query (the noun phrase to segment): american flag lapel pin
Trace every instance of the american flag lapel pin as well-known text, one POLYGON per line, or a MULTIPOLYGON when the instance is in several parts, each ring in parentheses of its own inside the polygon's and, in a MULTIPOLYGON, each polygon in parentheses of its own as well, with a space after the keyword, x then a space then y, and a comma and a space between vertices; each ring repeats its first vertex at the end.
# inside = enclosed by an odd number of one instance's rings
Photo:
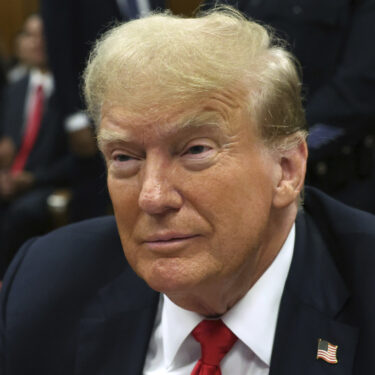
POLYGON ((337 356, 337 352, 338 346, 332 344, 327 341, 320 338, 319 338, 318 342, 317 355, 316 359, 321 359, 331 364, 336 364, 338 363, 337 356))

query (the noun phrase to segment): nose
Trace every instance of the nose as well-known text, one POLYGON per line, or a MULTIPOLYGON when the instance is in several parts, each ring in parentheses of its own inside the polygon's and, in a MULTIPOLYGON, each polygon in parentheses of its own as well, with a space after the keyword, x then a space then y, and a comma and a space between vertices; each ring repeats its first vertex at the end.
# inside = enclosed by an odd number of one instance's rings
POLYGON ((183 204, 183 200, 182 196, 174 184, 175 178, 176 180, 175 172, 172 167, 159 161, 151 160, 146 160, 141 189, 138 200, 139 207, 145 212, 151 215, 163 214, 171 210, 179 210, 183 204))

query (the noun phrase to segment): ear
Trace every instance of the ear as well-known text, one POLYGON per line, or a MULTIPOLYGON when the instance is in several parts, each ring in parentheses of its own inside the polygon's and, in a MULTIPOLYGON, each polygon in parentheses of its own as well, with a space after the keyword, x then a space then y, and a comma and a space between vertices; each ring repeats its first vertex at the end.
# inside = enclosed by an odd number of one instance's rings
POLYGON ((282 208, 287 206, 296 201, 303 187, 305 178, 307 158, 308 153, 307 149, 307 145, 305 141, 303 141, 295 147, 289 150, 280 152, 279 165, 281 173, 277 182, 273 199, 273 205, 277 208, 282 208))

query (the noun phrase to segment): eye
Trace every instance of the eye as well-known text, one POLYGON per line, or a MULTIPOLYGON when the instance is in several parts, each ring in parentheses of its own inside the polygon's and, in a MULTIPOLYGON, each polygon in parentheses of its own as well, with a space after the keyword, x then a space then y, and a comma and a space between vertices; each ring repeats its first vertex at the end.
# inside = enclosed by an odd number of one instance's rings
POLYGON ((118 150, 110 154, 107 160, 109 173, 111 173, 117 178, 126 178, 130 177, 134 175, 139 171, 141 160, 138 156, 132 156, 131 154, 118 150))
POLYGON ((124 154, 115 154, 113 158, 115 161, 120 162, 127 162, 133 160, 134 160, 134 158, 128 155, 124 154))
POLYGON ((185 152, 185 154, 189 154, 194 155, 201 154, 210 151, 212 148, 206 145, 195 145, 191 147, 185 152))
POLYGON ((208 138, 192 140, 188 143, 181 154, 182 160, 184 164, 188 169, 199 170, 206 168, 210 166, 215 162, 218 151, 218 146, 215 142, 208 138))

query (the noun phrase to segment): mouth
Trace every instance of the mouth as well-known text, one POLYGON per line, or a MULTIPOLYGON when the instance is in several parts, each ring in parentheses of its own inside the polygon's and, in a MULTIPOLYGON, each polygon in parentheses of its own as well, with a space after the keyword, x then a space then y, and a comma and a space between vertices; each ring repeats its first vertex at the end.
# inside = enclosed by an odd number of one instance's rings
POLYGON ((198 237, 198 235, 182 234, 165 234, 161 235, 150 236, 144 243, 150 250, 159 251, 165 250, 168 251, 175 250, 178 248, 187 244, 194 239, 198 237))

